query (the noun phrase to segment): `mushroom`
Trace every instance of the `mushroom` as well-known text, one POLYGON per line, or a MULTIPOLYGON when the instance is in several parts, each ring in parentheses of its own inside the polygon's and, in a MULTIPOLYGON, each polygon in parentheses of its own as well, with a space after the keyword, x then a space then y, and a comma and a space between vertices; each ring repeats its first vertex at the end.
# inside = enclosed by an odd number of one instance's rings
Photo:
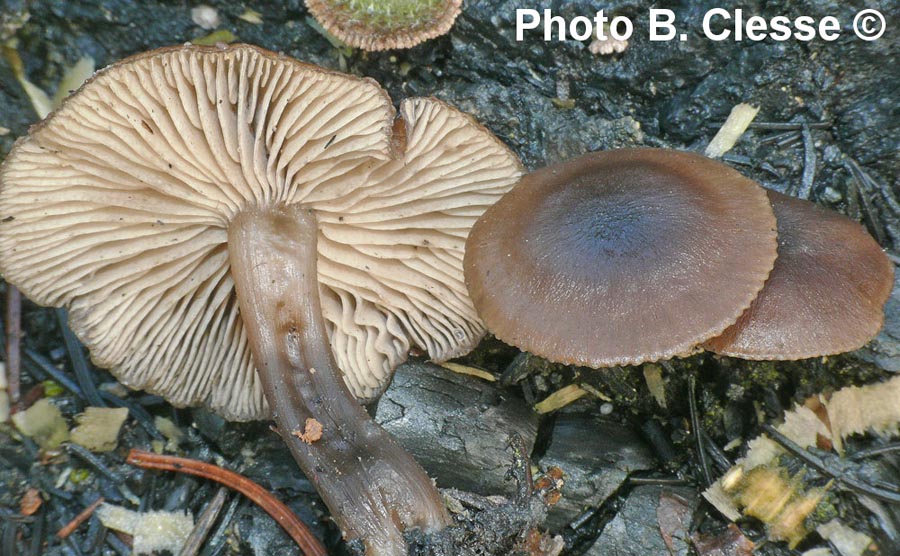
POLYGON ((89 348, 96 364, 110 369, 125 385, 158 393, 179 406, 205 404, 233 421, 273 417, 294 458, 316 486, 347 539, 362 539, 369 554, 406 554, 403 529, 437 530, 450 522, 436 489, 421 467, 372 419, 354 397, 376 397, 412 346, 440 361, 471 349, 484 333, 462 280, 464 240, 477 217, 514 184, 521 171, 516 156, 471 118, 435 99, 409 99, 401 103, 398 120, 389 97, 375 82, 332 72, 247 45, 209 48, 189 46, 154 50, 103 69, 14 147, 0 171, 0 272, 38 304, 69 307, 71 327, 89 348))
POLYGON ((883 323, 883 309, 893 287, 893 265, 875 240, 856 222, 812 203, 773 191, 767 191, 777 219, 778 239, 778 256, 772 273, 759 295, 737 321, 719 336, 706 342, 703 347, 718 354, 758 360, 793 360, 840 353, 860 348, 875 336, 883 323))
POLYGON ((449 31, 461 10, 462 0, 380 0, 376 2, 369 0, 306 0, 307 7, 316 20, 330 33, 348 45, 370 51, 411 48, 425 41, 445 34, 449 31))
POLYGON ((685 354, 734 323, 762 288, 776 260, 776 222, 763 188, 724 164, 694 154, 660 149, 626 149, 590 154, 528 174, 475 224, 467 241, 464 268, 469 292, 488 329, 503 341, 557 362, 595 367, 636 364, 685 354))

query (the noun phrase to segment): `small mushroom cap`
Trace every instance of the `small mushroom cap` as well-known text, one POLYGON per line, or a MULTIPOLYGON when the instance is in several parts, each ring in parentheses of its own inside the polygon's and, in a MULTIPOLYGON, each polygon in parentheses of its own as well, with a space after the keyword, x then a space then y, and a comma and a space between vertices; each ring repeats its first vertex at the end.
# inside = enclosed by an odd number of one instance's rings
POLYGON ((447 34, 461 10, 462 0, 340 0, 306 0, 307 7, 319 23, 330 33, 348 45, 368 51, 377 51, 410 48, 427 40, 447 34))
POLYGON ((835 354, 860 348, 877 334, 883 322, 883 307, 890 295, 893 284, 893 265, 877 243, 861 225, 840 214, 826 210, 813 203, 772 191, 767 191, 777 219, 778 239, 778 257, 766 285, 745 313, 721 335, 705 343, 704 348, 719 354, 757 360, 793 360, 835 354))
POLYGON ((0 272, 38 304, 69 306, 70 323, 100 366, 110 369, 124 384, 163 395, 176 405, 205 404, 231 419, 265 418, 268 412, 239 313, 227 253, 228 223, 244 209, 297 204, 314 209, 320 229, 317 242, 320 295, 334 355, 352 392, 365 399, 377 395, 414 345, 439 361, 472 349, 484 332, 466 291, 462 268, 464 241, 476 218, 514 184, 521 172, 517 157, 470 117, 435 99, 404 100, 397 120, 390 98, 374 81, 332 72, 247 45, 222 48, 178 47, 144 53, 101 71, 14 148, 0 170, 0 272))
POLYGON ((589 154, 527 175, 479 220, 468 239, 465 263, 466 281, 477 309, 488 327, 501 340, 554 361, 596 367, 637 364, 688 353, 700 343, 724 330, 747 308, 763 286, 776 258, 775 219, 763 188, 727 166, 696 154, 658 149, 627 149, 589 154))

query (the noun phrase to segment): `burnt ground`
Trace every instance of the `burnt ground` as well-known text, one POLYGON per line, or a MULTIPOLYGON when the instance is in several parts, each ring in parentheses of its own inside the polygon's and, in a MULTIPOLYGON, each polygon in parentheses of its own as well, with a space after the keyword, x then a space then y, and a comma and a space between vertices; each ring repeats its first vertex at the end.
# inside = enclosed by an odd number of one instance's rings
MULTIPOLYGON (((900 138, 897 3, 876 2, 892 27, 876 42, 859 41, 850 30, 855 8, 835 1, 744 1, 746 14, 836 16, 844 25, 843 37, 833 42, 713 42, 700 35, 702 15, 720 2, 681 2, 675 10, 687 42, 647 41, 648 1, 615 2, 606 10, 635 20, 636 34, 623 54, 593 55, 584 42, 546 43, 535 32, 515 42, 515 8, 553 8, 558 16, 593 15, 595 2, 468 1, 451 34, 407 51, 372 54, 337 49, 308 24, 303 2, 257 0, 247 3, 211 1, 226 28, 240 39, 313 63, 375 78, 398 100, 411 96, 437 96, 473 114, 534 168, 594 150, 641 145, 702 150, 737 102, 760 105, 759 125, 749 131, 724 160, 770 188, 807 198, 862 222, 895 260, 900 260, 900 138), (238 18, 248 6, 262 15, 258 25, 238 18)), ((566 554, 660 554, 698 550, 683 544, 672 550, 641 535, 653 535, 658 501, 674 496, 691 510, 678 531, 716 536, 728 522, 696 498, 705 483, 690 422, 691 380, 702 441, 708 449, 757 435, 763 422, 774 422, 794 403, 820 392, 883 379, 900 370, 900 299, 896 290, 887 310, 886 329, 868 349, 841 357, 790 363, 751 363, 703 355, 677 361, 665 372, 668 406, 664 409, 650 396, 641 367, 596 372, 548 364, 488 338, 466 361, 503 379, 492 383, 456 376, 435 379, 456 384, 453 396, 432 396, 422 403, 415 388, 402 389, 379 409, 390 423, 391 410, 424 403, 436 413, 423 412, 417 425, 395 431, 443 486, 490 493, 513 491, 500 469, 513 460, 509 450, 495 449, 479 465, 491 472, 457 472, 473 456, 505 444, 495 436, 510 428, 527 437, 537 466, 559 465, 571 475, 570 507, 548 522, 566 540, 566 554), (528 407, 557 389, 576 382, 609 396, 611 403, 589 396, 554 415, 539 417, 528 407), (501 405, 502 425, 481 427, 479 444, 467 446, 466 420, 495 419, 501 405), (617 523, 642 523, 650 529, 616 536, 617 523), (672 489, 665 496, 645 489, 672 489)), ((180 475, 139 471, 123 463, 128 447, 147 447, 159 434, 151 417, 166 416, 185 433, 179 453, 241 470, 286 500, 336 554, 346 553, 313 490, 265 423, 230 424, 200 409, 175 409, 154 396, 112 392, 133 409, 116 450, 91 462, 65 450, 47 455, 6 428, 0 430, 0 554, 113 554, 127 549, 93 519, 63 543, 52 539, 54 532, 99 495, 124 506, 135 500, 142 509, 189 509, 197 514, 215 493, 216 486, 180 475), (38 513, 20 518, 19 501, 28 486, 40 489, 45 499, 38 513)), ((15 40, 29 80, 52 93, 65 69, 82 56, 91 56, 99 68, 134 53, 207 35, 191 21, 188 2, 100 0, 0 0, 0 41, 15 40)), ((51 396, 69 420, 87 405, 91 389, 114 382, 105 371, 80 366, 64 343, 54 311, 24 303, 24 347, 39 356, 24 358, 23 392, 51 396), (36 362, 43 355, 51 370, 36 362)), ((265 514, 239 496, 230 496, 201 555, 297 553, 287 536, 265 514)), ((877 519, 853 493, 836 489, 829 500, 829 512, 876 539, 882 554, 899 554, 897 506, 877 519)), ((7 62, 0 57, 0 128, 0 157, 37 118, 7 62)), ((898 484, 897 452, 849 467, 848 471, 898 484)), ((792 554, 783 544, 767 543, 758 552, 775 555, 792 554)), ((747 535, 759 541, 762 528, 751 520, 740 523, 747 535)), ((886 441, 860 437, 851 446, 858 450, 886 441)), ((827 546, 814 533, 798 549, 827 546)), ((740 447, 724 456, 737 458, 740 447)))

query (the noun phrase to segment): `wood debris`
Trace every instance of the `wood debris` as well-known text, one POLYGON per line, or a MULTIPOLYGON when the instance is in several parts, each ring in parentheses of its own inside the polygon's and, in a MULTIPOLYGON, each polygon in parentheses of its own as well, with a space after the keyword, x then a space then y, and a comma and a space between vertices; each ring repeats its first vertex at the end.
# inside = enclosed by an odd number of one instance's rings
POLYGON ((545 414, 562 408, 579 399, 588 393, 587 391, 576 384, 571 384, 554 392, 538 403, 534 407, 539 414, 545 414))
POLYGON ((69 441, 69 432, 66 422, 59 409, 48 400, 44 398, 39 400, 27 410, 12 415, 12 421, 20 433, 35 440, 42 449, 49 450, 57 448, 64 442, 69 441))
MULTIPOLYGON (((805 523, 806 517, 812 514, 825 494, 825 489, 805 490, 798 476, 791 477, 777 462, 777 458, 787 454, 787 450, 764 433, 749 442, 747 454, 707 490, 703 493, 704 497, 732 522, 744 515, 751 515, 766 523, 770 539, 787 541, 791 547, 796 546, 808 533, 805 523)), ((897 435, 900 422, 900 375, 885 382, 859 387, 848 387, 829 395, 820 395, 786 413, 783 423, 773 429, 803 449, 812 448, 831 448, 843 455, 843 441, 852 434, 873 433, 880 435, 897 435)))
POLYGON ((84 412, 76 417, 77 426, 71 432, 71 440, 93 452, 109 452, 116 448, 121 428, 128 416, 128 408, 111 408, 87 407, 84 412))
POLYGON ((759 108, 745 103, 741 103, 733 107, 733 108, 725 122, 711 141, 705 151, 706 156, 713 158, 718 158, 732 149, 737 142, 755 118, 759 111, 759 108))
POLYGON ((458 374, 473 376, 477 377, 490 382, 494 382, 498 379, 492 374, 487 371, 474 367, 459 364, 450 362, 443 362, 438 365, 458 374))
POLYGON ((662 366, 654 364, 645 364, 643 367, 643 375, 649 391, 659 406, 663 409, 667 409, 667 404, 665 388, 665 381, 662 375, 662 366))
MULTIPOLYGON (((834 519, 816 528, 817 532, 833 546, 835 547, 841 556, 862 556, 874 548, 873 541, 870 537, 862 533, 858 532, 843 524, 838 519, 834 519)), ((876 554, 878 550, 872 550, 871 553, 876 554)))
POLYGON ((136 555, 167 551, 177 555, 194 528, 194 521, 192 516, 186 512, 151 511, 140 513, 115 505, 104 503, 97 509, 96 513, 102 524, 107 527, 133 536, 133 553, 136 555))

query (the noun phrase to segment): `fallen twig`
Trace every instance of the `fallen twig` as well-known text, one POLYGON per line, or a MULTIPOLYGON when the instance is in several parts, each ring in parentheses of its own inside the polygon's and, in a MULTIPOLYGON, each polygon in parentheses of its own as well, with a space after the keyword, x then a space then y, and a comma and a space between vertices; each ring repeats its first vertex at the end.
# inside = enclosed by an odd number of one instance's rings
POLYGON ((62 371, 56 368, 48 358, 41 354, 26 347, 24 351, 25 356, 36 366, 36 373, 32 371, 33 367, 29 367, 30 374, 37 374, 37 379, 42 380, 47 377, 51 378, 64 388, 79 398, 86 401, 84 394, 79 386, 62 371))
MULTIPOLYGON (((881 196, 884 201, 894 214, 900 213, 900 205, 892 193, 890 187, 884 187, 873 179, 869 174, 865 172, 855 160, 849 157, 844 161, 844 168, 849 172, 856 182, 856 188, 863 208, 866 214, 864 215, 871 225, 869 227, 878 242, 884 245, 884 239, 880 223, 874 212, 875 208, 868 194, 876 194, 881 196)), ((888 226, 886 230, 895 244, 900 243, 900 236, 892 231, 893 227, 888 226)))
POLYGON ((306 526, 288 507, 259 485, 246 477, 214 465, 190 459, 156 454, 132 448, 127 459, 127 463, 143 468, 179 472, 201 477, 218 482, 241 493, 262 508, 280 524, 307 556, 327 556, 325 548, 306 526))
POLYGON ((17 288, 8 283, 6 302, 6 343, 7 389, 13 413, 20 398, 21 339, 22 335, 21 326, 21 295, 17 288))
POLYGON ((786 450, 823 474, 834 479, 848 488, 860 493, 867 494, 878 499, 894 503, 900 503, 900 494, 889 490, 873 486, 865 482, 845 475, 840 469, 836 469, 825 460, 811 453, 793 441, 774 427, 765 423, 762 428, 771 438, 786 450))
POLYGON ((705 430, 700 430, 705 446, 707 453, 713 460, 720 472, 724 472, 733 466, 733 462, 729 459, 723 450, 716 444, 705 430))
POLYGON ((661 486, 685 486, 690 484, 690 481, 677 477, 636 476, 633 475, 628 477, 627 482, 629 485, 636 486, 646 485, 661 486))
POLYGON ((900 443, 895 442, 895 443, 888 444, 858 451, 851 455, 850 459, 857 461, 867 458, 896 451, 900 451, 900 443))
POLYGON ((94 511, 105 501, 103 497, 99 497, 98 499, 88 506, 81 512, 77 515, 67 524, 56 533, 56 537, 60 539, 65 539, 70 535, 83 523, 93 515, 94 511))
POLYGON ((761 145, 775 145, 779 147, 785 147, 799 141, 802 137, 799 131, 793 130, 795 131, 789 131, 777 133, 763 138, 759 141, 761 145))
MULTIPOLYGON (((785 131, 796 130, 800 130, 805 126, 815 129, 828 129, 834 124, 830 121, 810 122, 811 123, 797 122, 767 122, 755 121, 748 126, 751 129, 785 131)), ((706 125, 716 127, 721 127, 725 122, 711 122, 706 125)))
POLYGON ((79 385, 89 405, 96 407, 108 407, 102 399, 94 381, 94 378, 84 355, 83 347, 68 325, 68 316, 65 309, 57 308, 56 314, 71 365, 79 385))
POLYGON ((810 128, 809 124, 803 124, 801 134, 803 139, 804 151, 804 162, 800 188, 798 192, 798 197, 808 200, 811 196, 816 174, 817 156, 815 145, 810 128))
POLYGON ((212 500, 209 502, 197 521, 193 530, 180 551, 179 556, 196 556, 214 524, 226 500, 228 491, 225 486, 219 488, 212 500))
POLYGON ((122 476, 113 471, 99 458, 84 447, 73 442, 65 444, 65 448, 68 453, 77 457, 86 463, 98 473, 118 485, 124 482, 122 476))
POLYGON ((713 480, 703 441, 704 439, 701 431, 698 413, 696 403, 696 382, 693 376, 689 380, 689 407, 694 439, 704 478, 705 486, 712 484, 713 480))
POLYGON ((517 484, 517 489, 516 498, 517 502, 522 503, 530 497, 534 491, 534 485, 528 448, 523 438, 519 434, 513 433, 508 436, 507 442, 509 447, 513 453, 513 463, 507 473, 507 478, 511 478, 515 480, 517 484))

